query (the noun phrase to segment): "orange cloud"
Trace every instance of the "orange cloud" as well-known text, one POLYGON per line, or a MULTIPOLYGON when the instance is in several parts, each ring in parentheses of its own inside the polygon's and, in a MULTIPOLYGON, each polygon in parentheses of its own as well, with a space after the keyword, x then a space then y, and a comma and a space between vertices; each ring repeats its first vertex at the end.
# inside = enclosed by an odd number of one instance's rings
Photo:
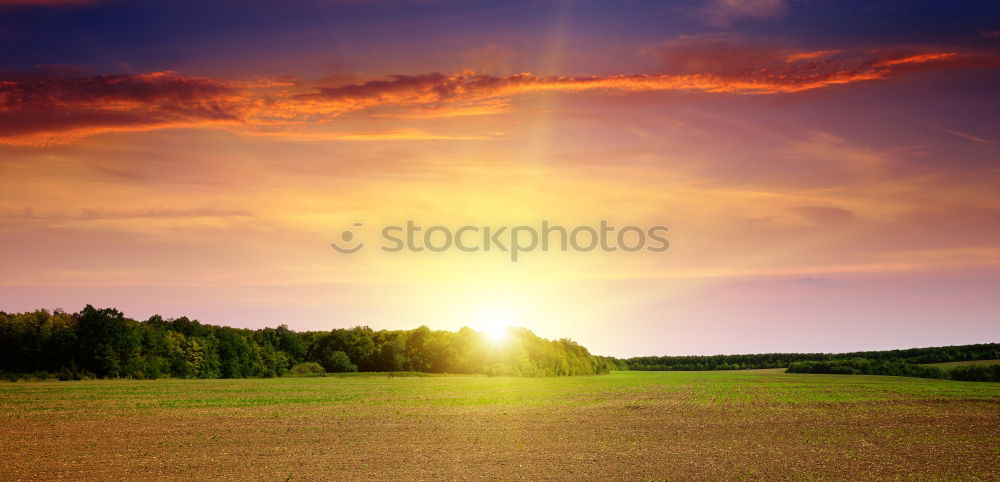
POLYGON ((141 131, 173 126, 201 125, 237 122, 242 118, 235 107, 245 98, 236 88, 215 80, 180 76, 172 72, 154 72, 140 75, 104 75, 92 77, 60 77, 12 76, 0 79, 0 142, 17 145, 57 142, 109 131, 141 131))
POLYGON ((786 57, 785 61, 790 63, 805 60, 813 60, 837 54, 841 52, 841 50, 824 50, 801 52, 789 55, 786 57))
POLYGON ((497 101, 534 93, 599 91, 620 93, 681 91, 732 94, 775 94, 799 92, 836 85, 879 79, 919 68, 955 68, 971 65, 960 60, 971 57, 952 52, 926 52, 799 63, 780 63, 751 70, 710 73, 662 74, 630 74, 580 77, 538 76, 528 73, 500 76, 473 73, 406 75, 335 87, 301 87, 292 82, 263 80, 240 81, 187 77, 171 72, 74 77, 0 76, 0 143, 22 145, 67 142, 77 138, 103 132, 136 131, 173 127, 222 127, 255 131, 327 122, 342 114, 377 108, 418 109, 426 116, 455 114, 455 108, 496 105, 497 101))
POLYGON ((414 129, 394 129, 392 130, 365 132, 304 132, 300 130, 294 131, 251 131, 249 135, 291 141, 303 141, 307 142, 318 141, 396 141, 419 140, 483 140, 489 138, 482 136, 461 136, 433 134, 414 129))
POLYGON ((879 61, 877 65, 887 67, 892 66, 903 65, 924 64, 930 62, 952 59, 956 57, 957 53, 947 52, 937 52, 933 53, 927 53, 905 56, 900 58, 888 59, 879 61))

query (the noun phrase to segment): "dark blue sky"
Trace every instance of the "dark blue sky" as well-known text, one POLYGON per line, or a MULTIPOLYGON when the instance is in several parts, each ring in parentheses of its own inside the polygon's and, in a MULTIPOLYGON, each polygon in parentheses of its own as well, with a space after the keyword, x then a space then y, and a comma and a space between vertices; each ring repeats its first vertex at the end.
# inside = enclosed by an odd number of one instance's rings
POLYGON ((58 6, 0 5, 0 70, 23 71, 38 65, 76 65, 97 72, 179 70, 191 74, 241 73, 319 75, 332 71, 362 70, 371 75, 382 66, 371 57, 423 56, 428 68, 448 63, 426 59, 458 54, 475 46, 494 44, 520 51, 542 48, 559 24, 569 48, 605 50, 606 62, 566 62, 569 70, 630 68, 629 59, 644 47, 675 37, 710 32, 739 34, 754 39, 793 39, 805 48, 879 47, 901 45, 998 46, 1000 37, 983 35, 1000 29, 1000 5, 996 2, 918 2, 814 1, 789 3, 779 15, 734 16, 722 24, 705 18, 705 2, 665 2, 648 1, 610 2, 579 1, 569 2, 514 1, 498 6, 498 2, 340 2, 330 1, 290 2, 262 1, 229 2, 213 1, 130 2, 110 1, 58 6))

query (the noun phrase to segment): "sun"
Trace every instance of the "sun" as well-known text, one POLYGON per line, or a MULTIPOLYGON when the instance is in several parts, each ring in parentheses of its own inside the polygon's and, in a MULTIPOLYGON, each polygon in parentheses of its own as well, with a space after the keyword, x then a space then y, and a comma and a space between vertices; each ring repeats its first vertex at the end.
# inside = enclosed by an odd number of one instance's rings
POLYGON ((508 337, 508 326, 496 324, 498 325, 489 325, 484 327, 480 330, 486 337, 489 341, 495 344, 502 344, 508 337))
POLYGON ((502 344, 508 339, 509 335, 510 327, 514 320, 506 310, 493 310, 480 317, 474 328, 485 336, 487 340, 494 344, 502 344))

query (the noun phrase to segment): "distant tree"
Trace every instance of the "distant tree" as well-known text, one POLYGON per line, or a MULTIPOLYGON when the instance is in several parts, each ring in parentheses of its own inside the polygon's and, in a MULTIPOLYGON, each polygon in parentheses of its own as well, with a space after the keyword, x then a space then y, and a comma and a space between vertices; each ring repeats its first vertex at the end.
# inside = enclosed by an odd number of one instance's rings
POLYGON ((949 372, 950 378, 955 380, 966 381, 1000 382, 1000 364, 986 365, 981 365, 969 364, 967 365, 962 365, 952 368, 949 372))
POLYGON ((79 342, 80 358, 84 367, 99 377, 118 377, 133 376, 141 365, 138 360, 139 350, 139 340, 133 327, 127 322, 122 313, 114 309, 97 309, 88 304, 78 315, 77 338, 79 342))
POLYGON ((333 351, 327 348, 321 363, 327 372, 335 373, 352 372, 358 371, 357 365, 353 364, 347 354, 342 351, 333 351))
POLYGON ((281 324, 275 330, 277 341, 275 348, 285 353, 292 363, 297 363, 303 359, 307 352, 307 347, 300 335, 290 330, 287 325, 281 324))

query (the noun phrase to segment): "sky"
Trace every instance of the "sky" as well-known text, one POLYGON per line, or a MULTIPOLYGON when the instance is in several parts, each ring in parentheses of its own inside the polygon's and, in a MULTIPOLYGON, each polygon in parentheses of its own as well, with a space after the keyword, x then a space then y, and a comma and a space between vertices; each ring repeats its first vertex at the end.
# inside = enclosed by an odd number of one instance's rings
POLYGON ((716 0, 591 2, 587 1, 228 1, 0 0, 0 311, 114 306, 133 318, 190 316, 206 323, 253 328, 286 324, 295 330, 323 330, 361 325, 382 329, 524 326, 546 338, 571 338, 598 354, 616 356, 866 350, 1000 341, 1000 7, 994 2, 716 0), (385 252, 378 248, 380 228, 409 221, 426 226, 537 226, 544 220, 566 226, 667 226, 667 252, 530 251, 515 262, 499 251, 385 252), (331 249, 347 229, 366 248, 351 256, 331 249))

